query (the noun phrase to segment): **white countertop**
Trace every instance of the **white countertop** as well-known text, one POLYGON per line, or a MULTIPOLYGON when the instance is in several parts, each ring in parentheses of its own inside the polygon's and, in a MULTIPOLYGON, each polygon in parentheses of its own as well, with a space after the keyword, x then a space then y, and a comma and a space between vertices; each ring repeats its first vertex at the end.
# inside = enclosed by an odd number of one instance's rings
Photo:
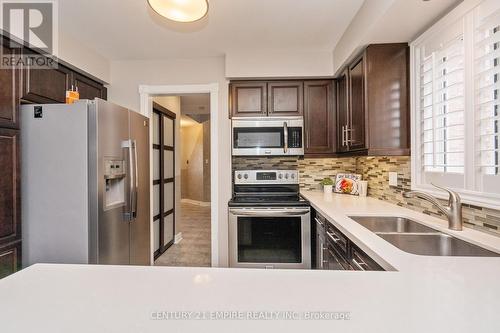
POLYGON ((491 266, 497 266, 500 279, 500 258, 474 257, 441 257, 416 255, 405 252, 399 249, 348 217, 349 216, 394 216, 411 218, 423 224, 443 232, 493 251, 500 253, 500 237, 495 236, 464 227, 462 231, 455 231, 448 229, 448 222, 440 219, 370 197, 361 197, 338 194, 327 194, 317 191, 301 191, 302 196, 309 200, 313 208, 317 210, 375 260, 386 269, 409 272, 415 269, 418 273, 424 270, 435 271, 448 270, 456 265, 461 266, 463 265, 472 270, 484 270, 491 266))
MULTIPOLYGON (((499 332, 500 286, 500 258, 431 258, 403 253, 345 216, 352 214, 396 214, 421 220, 424 216, 433 227, 445 225, 439 220, 373 199, 334 195, 323 197, 323 193, 303 192, 314 207, 329 218, 361 247, 379 260, 399 271, 388 272, 362 272, 295 270, 272 270, 73 265, 38 264, 23 270, 0 281, 0 332, 256 332, 301 332, 321 329, 331 332, 499 332), (269 313, 263 311, 289 311, 288 316, 307 316, 307 311, 338 312, 350 312, 350 320, 249 320, 269 313), (230 314, 247 320, 153 320, 176 311, 203 311, 207 317, 221 315, 207 311, 241 311, 230 314)), ((460 236, 495 249, 500 249, 499 239, 466 229, 460 236)))

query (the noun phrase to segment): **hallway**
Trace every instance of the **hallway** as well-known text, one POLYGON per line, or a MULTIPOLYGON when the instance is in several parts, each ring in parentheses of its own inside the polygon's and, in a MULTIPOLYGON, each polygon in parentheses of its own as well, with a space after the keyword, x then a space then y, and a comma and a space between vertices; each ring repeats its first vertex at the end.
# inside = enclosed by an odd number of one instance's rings
POLYGON ((211 240, 210 207, 205 207, 181 202, 181 216, 180 223, 176 229, 176 233, 181 232, 183 238, 181 242, 177 244, 173 244, 168 250, 155 261, 155 266, 173 266, 196 267, 211 267, 211 240))

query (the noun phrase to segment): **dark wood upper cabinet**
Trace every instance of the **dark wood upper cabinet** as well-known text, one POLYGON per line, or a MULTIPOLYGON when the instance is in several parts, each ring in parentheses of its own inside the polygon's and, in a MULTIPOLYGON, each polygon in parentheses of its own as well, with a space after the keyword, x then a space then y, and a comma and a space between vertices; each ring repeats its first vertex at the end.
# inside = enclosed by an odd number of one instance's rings
POLYGON ((20 169, 20 150, 19 143, 20 130, 6 129, 0 128, 0 245, 16 240, 21 238, 20 201, 20 179, 19 175, 20 169))
POLYGON ((315 81, 304 81, 304 110, 305 132, 305 152, 306 156, 315 157, 331 155, 335 153, 336 148, 335 121, 333 94, 333 82, 330 80, 319 80, 315 81))
MULTIPOLYGON (((16 68, 12 69, 8 68, 2 68, 0 71, 0 127, 9 128, 19 128, 19 96, 20 74, 20 68, 16 68)), ((15 53, 15 51, 7 47, 8 41, 1 44, 2 54, 6 55, 15 53)))
POLYGON ((66 99, 66 91, 71 88, 71 79, 72 71, 64 66, 59 65, 58 68, 48 69, 43 69, 29 68, 24 69, 23 90, 22 99, 35 103, 65 103, 66 99))
POLYGON ((366 98, 368 149, 368 155, 410 155, 410 124, 409 91, 409 49, 407 43, 398 43, 396 44, 377 44, 369 45, 365 52, 366 84, 366 98))
POLYGON ((235 82, 230 84, 230 104, 231 116, 235 117, 254 116, 267 116, 267 83, 265 82, 249 81, 251 82, 235 82))
POLYGON ((290 81, 276 82, 267 82, 268 95, 267 93, 268 101, 268 116, 299 116, 303 115, 304 89, 304 83, 301 81, 290 81))
POLYGON ((352 152, 356 154, 367 154, 371 156, 384 155, 410 155, 410 126, 409 103, 409 52, 407 43, 399 43, 395 44, 371 44, 363 52, 361 56, 357 58, 337 80, 337 122, 338 152, 352 152), (347 101, 342 100, 348 95, 347 101), (347 93, 343 90, 347 86, 347 93))
POLYGON ((346 143, 347 137, 346 139, 349 120, 349 107, 348 103, 349 99, 348 94, 348 70, 345 70, 336 80, 336 105, 337 113, 336 111, 337 123, 336 129, 337 143, 337 152, 344 152, 348 151, 348 146, 346 143))
POLYGON ((73 73, 72 78, 72 86, 79 91, 80 99, 93 99, 97 98, 106 99, 107 97, 107 90, 102 84, 88 78, 78 73, 73 73))
POLYGON ((349 126, 346 133, 346 137, 348 142, 349 150, 353 151, 366 149, 365 130, 364 82, 365 78, 364 73, 364 57, 360 57, 349 69, 349 79, 348 83, 349 89, 349 99, 350 113, 349 126))

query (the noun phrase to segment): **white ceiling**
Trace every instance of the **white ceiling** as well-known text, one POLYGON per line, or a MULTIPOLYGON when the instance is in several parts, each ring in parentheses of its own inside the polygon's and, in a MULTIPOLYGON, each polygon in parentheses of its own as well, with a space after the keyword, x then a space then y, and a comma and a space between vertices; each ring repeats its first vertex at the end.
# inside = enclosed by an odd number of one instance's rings
POLYGON ((247 49, 270 50, 291 50, 326 51, 331 52, 363 2, 363 0, 210 0, 210 11, 207 17, 198 22, 185 24, 172 22, 159 16, 149 8, 146 0, 65 0, 59 2, 60 29, 85 45, 111 60, 145 59, 159 59, 169 57, 219 56, 231 51, 239 51, 247 49))

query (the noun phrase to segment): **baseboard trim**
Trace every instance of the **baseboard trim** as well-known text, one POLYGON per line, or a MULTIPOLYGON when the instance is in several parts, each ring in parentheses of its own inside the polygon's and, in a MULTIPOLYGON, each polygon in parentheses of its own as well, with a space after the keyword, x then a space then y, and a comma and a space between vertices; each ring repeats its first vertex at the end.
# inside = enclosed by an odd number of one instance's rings
POLYGON ((182 241, 183 237, 182 236, 182 232, 180 232, 176 234, 174 240, 174 244, 177 244, 182 241))
POLYGON ((196 205, 205 207, 209 207, 211 206, 211 202, 205 202, 194 200, 183 198, 185 199, 181 199, 182 204, 183 203, 186 203, 196 205))

